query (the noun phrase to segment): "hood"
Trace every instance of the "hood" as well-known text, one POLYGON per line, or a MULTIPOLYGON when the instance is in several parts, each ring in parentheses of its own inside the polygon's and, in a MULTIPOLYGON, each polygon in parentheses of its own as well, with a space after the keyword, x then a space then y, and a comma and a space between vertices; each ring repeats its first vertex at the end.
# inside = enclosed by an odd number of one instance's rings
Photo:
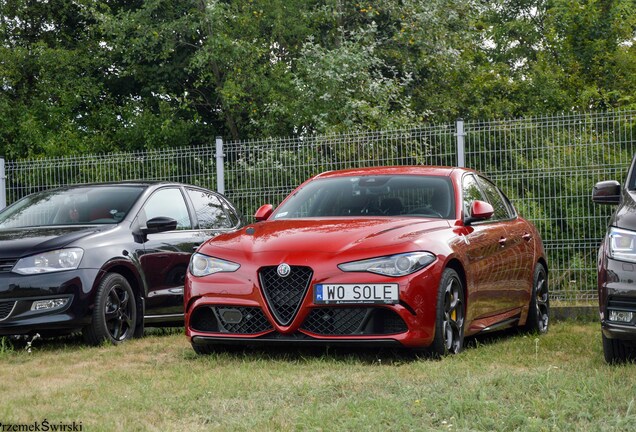
POLYGON ((610 222, 610 224, 619 228, 636 231, 636 191, 623 190, 621 198, 621 202, 610 222))
POLYGON ((413 218, 367 218, 363 219, 295 219, 266 221, 250 225, 236 232, 216 237, 201 252, 206 253, 207 247, 216 247, 242 251, 251 254, 280 251, 290 252, 299 251, 309 251, 328 254, 341 253, 355 248, 367 249, 409 242, 427 232, 450 228, 449 222, 445 220, 413 218))
POLYGON ((18 258, 45 251, 52 250, 64 247, 81 238, 99 231, 109 228, 110 227, 91 227, 89 228, 85 227, 53 227, 31 228, 8 229, 0 230, 0 258, 18 258))

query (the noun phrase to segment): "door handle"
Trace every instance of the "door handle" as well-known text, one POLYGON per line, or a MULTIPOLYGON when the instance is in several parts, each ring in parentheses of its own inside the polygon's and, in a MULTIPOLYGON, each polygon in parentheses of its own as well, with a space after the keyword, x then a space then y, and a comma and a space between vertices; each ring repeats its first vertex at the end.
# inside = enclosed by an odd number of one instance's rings
POLYGON ((528 242, 529 241, 532 239, 532 235, 528 233, 526 233, 522 235, 523 240, 524 240, 528 242))
POLYGON ((501 247, 505 247, 507 240, 507 238, 503 237, 501 238, 500 238, 498 242, 501 247))

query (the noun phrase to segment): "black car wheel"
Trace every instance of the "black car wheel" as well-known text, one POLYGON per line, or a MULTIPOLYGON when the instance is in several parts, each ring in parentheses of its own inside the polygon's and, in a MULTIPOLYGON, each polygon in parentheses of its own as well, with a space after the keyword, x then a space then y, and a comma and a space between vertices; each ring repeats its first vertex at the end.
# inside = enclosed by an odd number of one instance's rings
POLYGON ((461 279, 455 270, 447 268, 443 273, 440 283, 438 293, 436 314, 435 337, 431 349, 432 353, 437 356, 449 354, 457 354, 462 350, 464 337, 464 287, 461 279))
POLYGON ((525 330, 529 332, 542 334, 548 332, 549 322, 549 303, 548 280, 547 272, 545 268, 542 264, 537 264, 534 272, 533 285, 527 320, 525 326, 525 330))
POLYGON ((602 334, 602 341, 605 361, 610 364, 617 364, 624 363, 628 361, 634 361, 636 358, 635 353, 636 353, 632 346, 625 344, 625 342, 619 339, 611 339, 602 334))
POLYGON ((128 282, 122 275, 115 273, 109 273, 101 282, 97 291, 91 324, 84 329, 83 333, 85 341, 90 344, 95 345, 107 341, 113 344, 117 344, 132 337, 135 333, 136 313, 136 302, 134 294, 128 282))

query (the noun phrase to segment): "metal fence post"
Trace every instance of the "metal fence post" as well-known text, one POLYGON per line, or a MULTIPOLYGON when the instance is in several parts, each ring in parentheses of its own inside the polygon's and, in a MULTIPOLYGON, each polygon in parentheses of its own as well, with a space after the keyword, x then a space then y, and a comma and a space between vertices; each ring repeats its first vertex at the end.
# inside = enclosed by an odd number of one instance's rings
POLYGON ((224 159, 223 144, 223 140, 221 136, 216 136, 216 156, 217 188, 217 192, 223 194, 225 193, 224 178, 224 159))
POLYGON ((0 156, 0 210, 6 207, 6 186, 5 165, 5 161, 4 157, 0 156))
POLYGON ((465 142, 464 123, 463 119, 459 118, 456 122, 457 152, 457 167, 465 167, 465 142))

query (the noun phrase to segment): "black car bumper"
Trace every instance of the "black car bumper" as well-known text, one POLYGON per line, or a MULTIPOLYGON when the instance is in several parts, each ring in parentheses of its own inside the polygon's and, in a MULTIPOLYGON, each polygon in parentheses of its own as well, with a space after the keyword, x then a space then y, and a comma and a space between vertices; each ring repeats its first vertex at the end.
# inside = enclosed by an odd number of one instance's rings
POLYGON ((603 333, 609 339, 636 340, 636 265, 612 259, 606 259, 604 267, 599 275, 599 295, 601 318, 601 325, 603 333))
POLYGON ((70 271, 23 276, 12 273, 0 273, 0 335, 15 335, 39 332, 45 334, 52 334, 61 333, 65 330, 71 330, 78 329, 90 323, 90 314, 93 301, 93 286, 99 271, 95 269, 79 269, 70 271))

